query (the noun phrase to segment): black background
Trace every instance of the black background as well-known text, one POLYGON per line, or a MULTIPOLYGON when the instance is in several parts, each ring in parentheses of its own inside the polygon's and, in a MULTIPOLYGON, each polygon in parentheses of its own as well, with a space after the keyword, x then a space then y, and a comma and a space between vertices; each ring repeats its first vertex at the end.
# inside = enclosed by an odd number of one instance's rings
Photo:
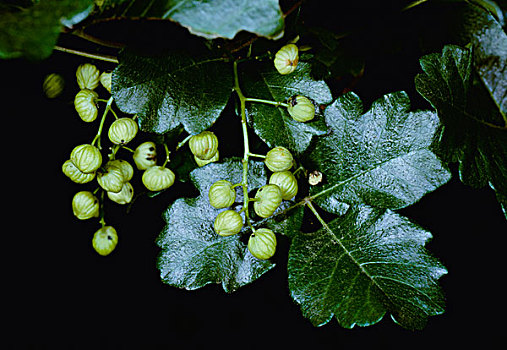
MULTIPOLYGON (((364 328, 342 329, 334 319, 325 326, 315 327, 302 316, 299 306, 292 301, 287 284, 286 262, 289 241, 281 235, 275 261, 278 265, 258 280, 232 294, 226 294, 219 285, 210 285, 195 291, 182 290, 162 284, 155 264, 159 249, 154 242, 164 225, 161 214, 171 200, 190 189, 185 186, 154 198, 140 197, 127 214, 125 207, 109 203, 105 220, 117 229, 120 243, 110 256, 101 257, 92 249, 91 238, 98 226, 97 222, 79 221, 73 216, 70 203, 75 192, 83 188, 62 175, 61 167, 75 145, 91 141, 98 125, 82 123, 75 112, 72 102, 78 88, 74 76, 76 65, 85 62, 96 63, 102 70, 113 69, 113 65, 56 52, 49 59, 42 62, 15 60, 0 62, 3 79, 1 116, 3 176, 2 283, 2 316, 9 349, 32 345, 32 349, 80 349, 167 348, 171 345, 193 348, 212 346, 231 348, 270 348, 278 345, 288 347, 340 348, 345 345, 361 348, 372 345, 387 348, 447 345, 475 341, 487 348, 507 338, 504 331, 505 308, 505 257, 507 224, 493 191, 487 188, 473 189, 460 183, 455 166, 451 181, 412 206, 399 211, 432 233, 434 238, 426 247, 447 266, 449 273, 440 280, 447 299, 445 314, 431 318, 423 331, 408 331, 395 324, 387 314, 377 325, 364 328), (63 95, 54 100, 45 99, 41 91, 42 80, 49 72, 58 72, 65 76, 67 84, 63 95)), ((405 89, 420 107, 430 108, 413 92, 413 78, 419 64, 398 53, 369 62, 370 73, 353 90, 366 101, 372 101, 387 92, 405 89)))

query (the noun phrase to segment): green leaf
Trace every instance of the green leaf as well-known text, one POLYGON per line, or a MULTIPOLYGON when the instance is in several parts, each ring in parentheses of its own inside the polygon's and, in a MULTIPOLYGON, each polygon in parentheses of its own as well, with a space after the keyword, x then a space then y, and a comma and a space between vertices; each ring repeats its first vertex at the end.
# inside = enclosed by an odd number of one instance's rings
POLYGON ((438 125, 438 119, 433 111, 410 111, 410 103, 407 95, 403 91, 386 95, 373 103, 370 110, 363 114, 362 102, 356 94, 349 93, 339 98, 325 109, 326 120, 331 129, 330 135, 318 138, 315 143, 307 152, 306 166, 310 171, 317 170, 324 174, 324 184, 311 189, 312 196, 320 206, 329 211, 341 214, 343 210, 343 203, 352 204, 367 204, 375 207, 398 209, 413 204, 427 193, 432 191, 450 180, 450 174, 443 166, 438 158, 431 152, 430 147, 433 137, 438 125))
POLYGON ((415 81, 417 90, 437 111, 442 124, 435 147, 437 153, 447 161, 459 163, 460 178, 465 184, 476 187, 482 187, 488 184, 504 196, 507 192, 507 119, 504 120, 507 107, 507 80, 504 75, 507 65, 507 37, 497 32, 497 36, 487 35, 482 42, 475 42, 473 51, 455 46, 445 46, 441 54, 432 54, 422 57, 420 61, 423 72, 416 77, 415 81))
MULTIPOLYGON (((273 263, 256 259, 250 254, 246 245, 241 238, 242 234, 248 234, 249 229, 244 227, 241 233, 233 236, 223 237, 216 234, 213 229, 214 220, 217 214, 224 209, 215 209, 209 204, 208 197, 209 187, 215 182, 221 179, 229 180, 233 183, 239 183, 242 179, 242 165, 240 159, 230 159, 223 163, 213 163, 197 169, 191 173, 191 179, 201 194, 196 198, 181 198, 175 201, 166 211, 164 217, 167 224, 156 242, 163 249, 158 259, 158 264, 163 282, 176 287, 188 289, 196 289, 211 283, 221 283, 225 292, 232 292, 258 278, 273 267, 273 263)), ((249 185, 254 188, 260 187, 266 183, 265 168, 263 162, 250 162, 248 172, 249 185)), ((243 202, 242 192, 238 187, 236 202, 243 202)))
POLYGON ((349 210, 345 216, 336 219, 314 233, 300 233, 292 240, 288 262, 289 286, 293 299, 300 304, 303 314, 316 326, 325 325, 335 316, 341 326, 351 329, 354 325, 367 326, 379 322, 387 311, 396 322, 407 329, 420 329, 424 327, 428 316, 441 314, 444 310, 444 297, 436 281, 447 272, 444 266, 426 252, 425 243, 431 238, 431 234, 392 211, 364 206, 358 206, 349 210))
POLYGON ((222 59, 204 55, 192 58, 189 54, 176 52, 157 56, 142 56, 128 50, 123 50, 119 56, 119 64, 113 73, 112 82, 112 93, 118 107, 125 113, 136 114, 140 116, 140 126, 145 131, 162 134, 172 130, 182 124, 187 132, 191 134, 197 134, 209 128, 217 119, 227 103, 232 92, 232 68, 222 59))
MULTIPOLYGON (((241 79, 243 92, 248 97, 280 102, 284 102, 294 95, 303 95, 313 100, 317 106, 321 104, 326 104, 332 102, 332 96, 329 88, 324 81, 316 81, 310 76, 311 68, 308 63, 300 62, 296 70, 288 75, 282 75, 277 72, 271 62, 266 65, 254 65, 253 69, 247 70, 245 75, 241 79)), ((277 107, 261 103, 247 103, 248 121, 256 133, 269 147, 283 146, 298 154, 304 151, 308 146, 313 136, 322 135, 327 132, 327 126, 319 112, 312 121, 304 123, 297 122, 291 118, 285 107, 277 107)))
POLYGON ((41 0, 32 6, 27 8, 13 10, 0 7, 0 58, 4 59, 8 59, 20 57, 25 57, 32 60, 40 60, 46 58, 51 54, 56 43, 63 25, 71 26, 81 21, 88 15, 92 8, 93 0, 63 0, 59 1, 41 0))
POLYGON ((129 0, 107 0, 101 7, 100 12, 109 16, 128 17, 142 17, 168 19, 179 23, 192 33, 210 39, 221 38, 233 39, 237 33, 243 30, 262 36, 273 39, 283 36, 284 24, 284 18, 277 0, 202 0, 198 1, 176 0, 155 0, 151 1, 129 0))

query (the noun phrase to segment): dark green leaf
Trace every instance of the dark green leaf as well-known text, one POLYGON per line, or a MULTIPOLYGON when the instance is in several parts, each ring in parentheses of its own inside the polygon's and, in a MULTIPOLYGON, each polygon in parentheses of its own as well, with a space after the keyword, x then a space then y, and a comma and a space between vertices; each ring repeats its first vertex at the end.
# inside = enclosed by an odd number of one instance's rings
MULTIPOLYGON (((250 254, 246 245, 241 240, 242 233, 233 236, 223 237, 216 234, 213 229, 213 223, 216 216, 221 210, 214 209, 209 203, 208 196, 209 187, 215 182, 221 179, 225 179, 235 183, 242 182, 242 165, 240 159, 231 159, 223 163, 213 163, 195 170, 191 174, 191 179, 200 192, 200 196, 196 198, 181 198, 175 201, 166 211, 164 217, 167 224, 156 242, 163 249, 158 260, 158 267, 161 272, 161 278, 166 283, 180 288, 191 289, 196 289, 211 283, 221 283, 226 292, 232 292, 258 278, 274 266, 271 262, 258 260, 250 254)), ((266 183, 266 176, 263 162, 250 162, 248 177, 251 188, 260 187, 266 183)), ((236 201, 243 202, 242 192, 238 188, 236 201)), ((248 233, 248 228, 243 228, 243 232, 248 233)))
POLYGON ((139 115, 141 128, 145 131, 157 133, 165 133, 182 124, 187 132, 191 134, 197 134, 209 128, 217 119, 227 103, 231 94, 232 86, 232 67, 221 59, 206 56, 192 57, 185 53, 172 53, 161 56, 142 56, 124 49, 119 56, 120 63, 113 73, 112 92, 116 103, 122 112, 139 115))
POLYGON ((81 21, 88 15, 92 8, 93 0, 64 0, 60 1, 42 0, 32 6, 24 9, 11 10, 7 10, 0 8, 0 58, 7 59, 21 57, 26 57, 30 59, 38 60, 46 58, 51 54, 56 43, 63 25, 71 26, 81 21))
POLYGON ((366 206, 354 207, 344 216, 334 220, 314 233, 299 233, 292 241, 289 253, 288 269, 291 294, 295 301, 301 304, 302 312, 314 325, 319 326, 328 323, 334 315, 341 326, 351 329, 354 325, 365 326, 377 323, 388 311, 396 322, 407 329, 420 329, 424 327, 428 316, 437 315, 444 311, 444 297, 436 281, 447 272, 444 266, 426 252, 425 243, 431 238, 431 234, 390 210, 376 209, 366 206))
POLYGON ((409 99, 405 93, 399 92, 386 95, 373 103, 371 109, 363 114, 362 102, 357 95, 350 93, 339 98, 325 110, 326 120, 332 131, 328 136, 318 138, 313 146, 308 151, 308 170, 318 170, 324 174, 324 185, 311 188, 311 193, 318 203, 325 209, 332 212, 341 213, 343 209, 343 202, 349 204, 366 204, 376 207, 398 209, 414 203, 427 193, 434 190, 445 183, 451 178, 449 173, 429 148, 438 125, 438 119, 433 111, 419 111, 411 112, 409 99))
MULTIPOLYGON (((310 75, 310 65, 300 61, 296 70, 288 75, 282 75, 278 73, 271 62, 261 67, 256 65, 253 70, 248 71, 242 79, 244 92, 247 97, 283 102, 294 95, 303 95, 313 100, 317 106, 332 102, 331 92, 325 82, 312 79, 310 75)), ((301 123, 292 119, 284 107, 277 107, 261 103, 247 103, 247 109, 249 122, 258 136, 271 147, 283 146, 297 154, 303 152, 308 146, 313 136, 322 135, 327 132, 327 127, 322 117, 318 111, 315 119, 309 122, 301 123)))

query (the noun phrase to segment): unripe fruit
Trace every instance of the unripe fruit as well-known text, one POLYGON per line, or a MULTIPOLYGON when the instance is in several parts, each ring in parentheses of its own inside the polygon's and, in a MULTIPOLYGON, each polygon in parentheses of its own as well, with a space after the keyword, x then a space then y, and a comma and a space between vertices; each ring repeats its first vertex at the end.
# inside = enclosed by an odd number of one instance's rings
POLYGON ((123 145, 131 141, 137 134, 138 130, 138 123, 131 118, 125 117, 121 118, 115 120, 111 125, 108 132, 108 136, 111 142, 118 145, 123 145))
POLYGON ((98 86, 100 73, 98 69, 97 69, 95 65, 88 63, 86 63, 79 66, 76 71, 76 76, 78 85, 82 89, 86 89, 93 90, 98 86))
POLYGON ((80 170, 74 165, 71 160, 66 160, 62 166, 62 172, 74 182, 77 183, 82 184, 90 182, 95 178, 95 172, 88 173, 84 173, 80 170))
POLYGON ((304 96, 299 95, 293 97, 289 99, 288 104, 287 110, 293 119, 299 122, 305 122, 309 121, 313 119, 315 115, 315 107, 311 100, 304 96))
POLYGON ((70 159, 75 166, 81 171, 85 173, 89 173, 94 172, 101 166, 102 162, 102 156, 98 148, 90 144, 83 144, 75 147, 71 152, 70 159))
POLYGON ((51 73, 45 77, 43 84, 43 89, 44 93, 48 98, 52 99, 57 97, 62 93, 64 86, 65 83, 63 77, 60 75, 55 73, 51 73))
POLYGON ((266 165, 271 171, 275 172, 288 170, 292 167, 293 163, 293 157, 291 153, 286 148, 282 147, 275 147, 268 152, 264 161, 266 165))
POLYGON ((275 254, 277 242, 276 237, 272 230, 263 228, 257 230, 251 234, 248 243, 248 248, 251 254, 255 257, 259 259, 264 260, 271 258, 275 254))
POLYGON ((169 169, 165 167, 161 166, 152 166, 144 171, 142 177, 142 181, 146 188, 151 191, 160 191, 168 188, 174 184, 175 178, 175 174, 169 169))
POLYGON ((223 208, 229 207, 234 203, 236 196, 236 191, 232 188, 233 184, 226 180, 219 180, 212 185, 209 190, 208 195, 210 205, 218 209, 223 208))
POLYGON ((217 162, 219 159, 219 151, 217 150, 216 154, 211 159, 207 160, 202 160, 195 156, 194 155, 194 159, 196 163, 199 167, 201 167, 213 162, 217 162))
POLYGON ((298 185, 297 181, 292 172, 288 171, 283 171, 281 172, 275 172, 271 175, 269 180, 269 184, 277 185, 280 189, 282 194, 282 199, 287 200, 291 199, 297 194, 298 190, 298 185))
POLYGON ((98 110, 96 106, 95 101, 98 97, 97 93, 91 90, 87 89, 81 89, 76 95, 74 101, 74 105, 77 112, 81 119, 86 122, 91 122, 96 119, 98 114, 98 110))
POLYGON ((240 214, 233 210, 226 210, 219 213, 215 219, 214 224, 214 229, 217 234, 221 236, 228 236, 236 234, 240 232, 243 226, 243 220, 240 214))
POLYGON ((202 160, 209 160, 214 157, 218 150, 218 139, 214 133, 210 131, 204 131, 199 134, 192 136, 189 141, 189 146, 192 153, 198 158, 202 160))
POLYGON ((94 235, 92 240, 92 244, 97 253, 103 256, 110 254, 115 248, 118 242, 118 236, 116 230, 111 226, 104 226, 96 231, 94 235))
POLYGON ((123 176, 123 181, 126 182, 131 180, 135 171, 128 161, 121 159, 114 159, 116 160, 109 161, 109 163, 117 166, 122 170, 123 176))
POLYGON ((129 182, 125 182, 123 185, 122 189, 118 192, 117 193, 111 192, 107 192, 108 198, 113 201, 117 203, 122 205, 127 204, 131 202, 133 198, 134 192, 133 186, 129 182))
POLYGON ((277 185, 269 184, 261 187, 257 192, 255 197, 254 208, 256 214, 263 218, 266 218, 272 215, 282 202, 282 193, 280 189, 277 185))
POLYGON ((103 72, 100 76, 99 78, 100 82, 105 89, 109 92, 111 92, 112 74, 112 72, 103 72))
POLYGON ((99 201, 91 192, 87 191, 80 191, 74 195, 72 202, 72 207, 74 215, 80 220, 84 220, 89 219, 94 217, 98 217, 99 213, 99 201))
POLYGON ((294 44, 289 44, 284 46, 275 54, 274 63, 275 67, 279 73, 284 75, 292 73, 296 69, 298 62, 299 58, 298 53, 298 47, 294 44))
POLYGON ((124 174, 121 166, 113 161, 108 161, 105 166, 104 169, 100 169, 97 173, 97 182, 105 191, 110 192, 116 193, 120 192, 125 182, 124 174))
POLYGON ((141 144, 136 148, 133 155, 133 159, 135 163, 138 170, 145 170, 155 165, 157 158, 156 147, 155 143, 149 141, 141 144))

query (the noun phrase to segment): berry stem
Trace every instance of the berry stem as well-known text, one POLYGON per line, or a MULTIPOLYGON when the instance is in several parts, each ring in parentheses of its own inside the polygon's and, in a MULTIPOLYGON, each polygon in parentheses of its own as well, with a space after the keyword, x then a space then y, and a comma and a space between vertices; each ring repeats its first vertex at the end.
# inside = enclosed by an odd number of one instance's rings
POLYGON ((100 151, 101 147, 100 138, 103 128, 105 119, 107 115, 107 113, 111 110, 112 112, 111 106, 113 102, 113 97, 110 97, 108 101, 107 102, 106 107, 102 116, 97 134, 96 135, 91 144, 93 145, 97 142, 97 147, 100 151))
POLYGON ((168 162, 169 162, 170 158, 170 153, 171 153, 168 148, 168 147, 164 142, 164 147, 166 155, 166 158, 162 166, 163 167, 165 167, 168 162))
POLYGON ((264 155, 257 154, 251 153, 249 153, 249 157, 255 157, 264 159, 267 157, 264 155))
POLYGON ((274 101, 262 99, 254 98, 249 98, 245 97, 245 101, 248 102, 254 102, 267 104, 276 106, 277 107, 283 107, 287 108, 289 106, 287 103, 274 101))

